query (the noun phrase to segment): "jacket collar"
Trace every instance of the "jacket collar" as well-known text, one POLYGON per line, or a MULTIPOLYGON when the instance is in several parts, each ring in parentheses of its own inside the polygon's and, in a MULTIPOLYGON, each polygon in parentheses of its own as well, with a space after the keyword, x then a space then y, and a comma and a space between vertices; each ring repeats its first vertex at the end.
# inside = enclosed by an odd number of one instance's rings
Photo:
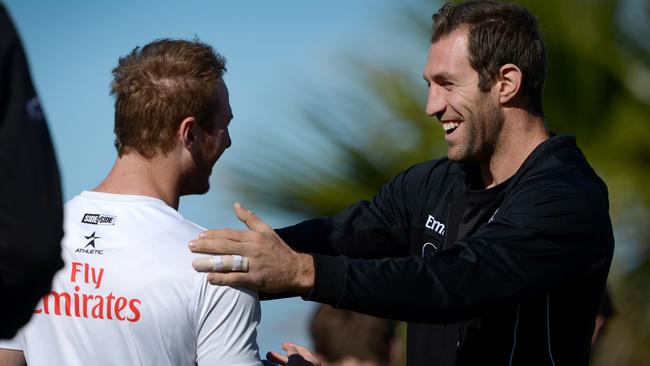
MULTIPOLYGON (((556 135, 552 132, 550 137, 537 146, 525 160, 513 176, 502 183, 510 187, 514 186, 529 171, 538 165, 547 158, 561 150, 568 149, 579 151, 576 144, 576 140, 575 136, 567 135, 556 135)), ((480 176, 480 171, 476 164, 460 164, 464 173, 466 186, 469 186, 470 179, 480 176)))

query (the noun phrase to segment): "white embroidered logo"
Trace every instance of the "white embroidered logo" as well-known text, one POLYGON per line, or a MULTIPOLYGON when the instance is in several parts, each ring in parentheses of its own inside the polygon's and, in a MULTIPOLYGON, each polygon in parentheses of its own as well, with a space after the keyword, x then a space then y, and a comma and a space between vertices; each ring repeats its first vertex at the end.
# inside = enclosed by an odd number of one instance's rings
POLYGON ((422 246, 421 255, 422 257, 426 257, 428 255, 435 253, 439 248, 439 243, 438 245, 428 242, 422 246))
POLYGON ((436 220, 433 216, 430 215, 429 214, 425 224, 426 229, 427 228, 433 230, 439 234, 444 236, 445 229, 445 225, 442 223, 436 220))

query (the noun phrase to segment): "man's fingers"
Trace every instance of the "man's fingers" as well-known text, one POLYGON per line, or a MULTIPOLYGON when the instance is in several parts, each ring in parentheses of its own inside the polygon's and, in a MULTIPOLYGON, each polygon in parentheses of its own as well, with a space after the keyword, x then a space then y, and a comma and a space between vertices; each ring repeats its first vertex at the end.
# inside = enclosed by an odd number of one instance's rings
POLYGON ((283 350, 287 351, 289 347, 295 347, 295 344, 290 342, 283 342, 281 346, 283 350))
POLYGON ((248 258, 238 255, 217 255, 215 256, 195 258, 192 263, 194 269, 199 272, 248 272, 248 258))
POLYGON ((281 347, 287 352, 288 360, 292 360, 292 364, 301 365, 320 366, 320 362, 318 358, 308 349, 304 347, 294 343, 290 342, 284 342, 281 347))
POLYGON ((295 354, 299 354, 298 349, 294 346, 289 346, 285 349, 287 353, 287 355, 289 355, 290 356, 295 354))
POLYGON ((311 351, 310 351, 306 348, 300 345, 290 342, 283 342, 282 347, 289 355, 294 354, 300 354, 304 356, 307 355, 311 355, 311 351))
POLYGON ((248 230, 221 229, 217 230, 207 230, 199 234, 199 238, 212 239, 227 239, 237 241, 248 241, 252 239, 252 233, 248 230))
POLYGON ((210 284, 214 285, 233 286, 243 286, 250 287, 252 281, 247 273, 238 272, 222 273, 218 273, 212 272, 207 275, 207 280, 210 284))
POLYGON ((235 213, 239 220, 243 222, 248 228, 254 231, 261 232, 272 230, 272 228, 268 225, 261 219, 254 214, 253 212, 246 209, 237 201, 234 205, 234 209, 235 213))
POLYGON ((295 344, 291 344, 291 348, 292 346, 296 351, 298 353, 308 358, 307 356, 309 356, 309 358, 313 357, 313 356, 312 352, 308 349, 300 345, 295 344))
POLYGON ((228 254, 246 255, 247 244, 227 239, 207 239, 199 238, 189 242, 189 247, 192 252, 204 254, 217 254, 221 255, 228 254))

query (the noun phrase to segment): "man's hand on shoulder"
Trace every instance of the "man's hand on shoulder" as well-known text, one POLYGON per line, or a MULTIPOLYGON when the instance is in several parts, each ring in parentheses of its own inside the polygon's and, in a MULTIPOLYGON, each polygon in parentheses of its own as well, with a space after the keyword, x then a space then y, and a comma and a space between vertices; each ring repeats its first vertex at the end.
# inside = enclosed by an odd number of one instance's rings
POLYGON ((292 292, 302 295, 307 295, 313 286, 314 278, 314 267, 313 260, 311 255, 294 251, 278 236, 272 228, 252 212, 242 207, 239 203, 235 203, 234 210, 237 217, 246 225, 249 230, 234 230, 230 229, 210 230, 201 233, 198 238, 190 242, 189 246, 191 251, 197 253, 216 255, 240 255, 246 258, 248 266, 248 272, 233 272, 228 267, 220 270, 200 264, 207 262, 199 260, 194 262, 194 267, 197 271, 208 272, 208 282, 217 285, 242 286, 269 293, 292 292))

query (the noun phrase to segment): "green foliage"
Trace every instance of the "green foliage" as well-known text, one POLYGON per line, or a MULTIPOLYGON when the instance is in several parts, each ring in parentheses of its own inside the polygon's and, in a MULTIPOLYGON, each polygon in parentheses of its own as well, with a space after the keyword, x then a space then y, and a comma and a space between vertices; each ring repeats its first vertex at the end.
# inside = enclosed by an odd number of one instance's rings
MULTIPOLYGON (((545 90, 545 116, 550 129, 556 132, 575 134, 581 147, 594 167, 608 184, 617 244, 611 282, 617 314, 609 326, 603 343, 596 354, 595 364, 640 365, 650 361, 650 280, 650 78, 650 33, 648 4, 637 0, 539 0, 520 1, 538 16, 547 46, 548 74, 545 90), (630 6, 640 7, 631 11, 630 6)), ((353 71, 366 76, 359 81, 366 93, 341 94, 324 108, 322 102, 310 106, 305 116, 308 128, 318 132, 321 141, 311 146, 328 145, 324 150, 331 158, 330 164, 316 164, 282 144, 275 146, 276 155, 266 156, 266 164, 239 171, 238 187, 259 205, 311 215, 322 215, 336 212, 360 198, 370 198, 389 178, 410 165, 446 154, 441 128, 423 112, 425 92, 421 81, 409 76, 414 73, 397 65, 362 59, 354 64, 353 71), (334 105, 342 113, 332 114, 329 110, 334 105)), ((421 15, 421 7, 404 8, 405 19, 412 19, 412 38, 429 39, 422 19, 429 20, 429 14, 421 15)), ((439 6, 432 3, 431 12, 439 6)))
POLYGON ((627 25, 640 21, 629 17, 644 19, 641 23, 647 23, 648 13, 641 9, 631 12, 627 8, 635 1, 576 1, 548 0, 543 2, 533 1, 521 2, 538 15, 547 45, 548 61, 548 76, 545 92, 546 117, 551 129, 575 134, 581 147, 595 168, 608 184, 613 218, 617 240, 615 259, 610 280, 617 314, 609 326, 594 361, 596 365, 632 365, 647 364, 650 360, 650 288, 646 285, 650 279, 650 231, 647 224, 650 219, 650 95, 650 50, 644 44, 650 36, 648 29, 631 28, 627 25))
POLYGON ((257 204, 265 205, 270 208, 298 212, 308 215, 322 215, 334 213, 359 199, 372 197, 381 186, 393 176, 411 165, 446 153, 441 128, 435 126, 430 118, 423 113, 423 90, 421 80, 416 90, 420 93, 414 93, 413 83, 401 70, 390 67, 381 69, 375 66, 358 64, 357 68, 365 74, 365 83, 371 93, 369 97, 339 94, 340 99, 331 101, 344 115, 331 113, 327 106, 323 106, 322 98, 303 113, 312 131, 304 133, 307 140, 314 130, 323 141, 310 144, 310 146, 325 145, 321 150, 334 155, 333 166, 322 166, 309 160, 311 155, 328 155, 321 152, 304 155, 291 151, 282 143, 264 149, 275 154, 265 153, 265 164, 263 168, 253 165, 237 168, 238 178, 235 185, 257 204))

